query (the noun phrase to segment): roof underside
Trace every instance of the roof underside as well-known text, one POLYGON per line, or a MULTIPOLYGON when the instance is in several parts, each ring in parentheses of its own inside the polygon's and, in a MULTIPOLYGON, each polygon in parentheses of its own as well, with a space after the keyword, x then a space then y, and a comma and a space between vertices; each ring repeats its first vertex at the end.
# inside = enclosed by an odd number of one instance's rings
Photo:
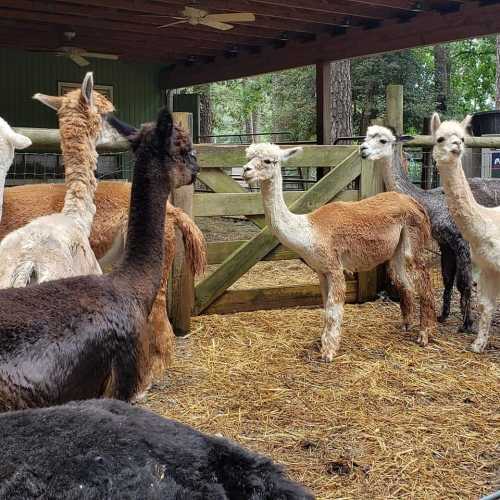
POLYGON ((123 60, 164 62, 166 66, 162 74, 162 86, 170 88, 244 76, 332 60, 360 56, 463 38, 500 32, 500 0, 494 0, 257 0, 211 0, 192 2, 181 0, 66 0, 62 1, 30 0, 0 0, 0 46, 31 50, 55 50, 62 45, 73 45, 90 51, 117 54, 123 60), (237 23, 231 31, 221 31, 200 25, 182 24, 166 28, 158 27, 173 21, 187 4, 213 13, 252 12, 256 17, 255 22, 237 23), (75 32, 76 36, 70 43, 62 36, 65 31, 75 32))

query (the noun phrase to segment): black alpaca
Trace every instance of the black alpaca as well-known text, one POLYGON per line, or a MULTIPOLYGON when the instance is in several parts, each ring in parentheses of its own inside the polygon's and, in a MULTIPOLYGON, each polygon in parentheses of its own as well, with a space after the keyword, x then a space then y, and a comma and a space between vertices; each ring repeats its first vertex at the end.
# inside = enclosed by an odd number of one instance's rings
MULTIPOLYGON (((417 187, 411 182, 403 169, 400 152, 395 148, 397 142, 403 142, 413 138, 409 136, 400 136, 397 141, 394 133, 386 128, 378 126, 368 128, 366 139, 360 149, 361 155, 368 158, 378 151, 375 142, 380 141, 380 150, 389 151, 388 155, 378 156, 386 160, 383 169, 384 182, 387 189, 392 189, 410 196, 417 200, 427 211, 432 227, 432 235, 439 245, 441 256, 441 270, 444 287, 442 313, 438 319, 442 323, 449 317, 452 291, 455 282, 461 296, 460 302, 463 321, 460 331, 471 331, 473 322, 471 316, 472 266, 469 246, 462 236, 454 222, 448 209, 444 193, 441 188, 426 191, 417 187)), ((487 206, 496 206, 500 199, 500 183, 496 181, 487 181, 480 179, 470 179, 470 183, 473 194, 478 202, 487 206)))
POLYGON ((310 500, 314 497, 299 485, 285 478, 282 468, 267 458, 246 450, 224 439, 206 435, 178 422, 165 419, 151 412, 114 400, 101 399, 70 403, 62 406, 13 412, 0 415, 0 440, 2 444, 2 457, 0 461, 0 498, 15 500, 40 498, 61 499, 95 499, 228 500, 310 500))
POLYGON ((156 124, 145 125, 139 132, 134 129, 127 129, 137 159, 132 189, 126 253, 123 261, 112 274, 101 276, 85 276, 53 281, 27 288, 0 290, 0 411, 55 405, 69 401, 95 398, 105 394, 127 401, 133 398, 141 381, 137 363, 146 355, 139 334, 146 329, 148 315, 159 287, 162 274, 165 206, 172 182, 174 187, 192 182, 198 170, 194 157, 187 152, 183 158, 171 156, 175 134, 170 113, 163 109, 156 124))

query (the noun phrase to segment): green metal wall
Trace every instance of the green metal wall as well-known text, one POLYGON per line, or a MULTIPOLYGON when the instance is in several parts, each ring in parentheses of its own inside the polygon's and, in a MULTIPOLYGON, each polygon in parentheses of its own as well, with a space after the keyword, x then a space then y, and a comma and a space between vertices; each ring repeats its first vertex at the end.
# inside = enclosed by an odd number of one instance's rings
POLYGON ((113 85, 114 101, 118 116, 131 124, 138 125, 154 118, 163 101, 159 86, 159 72, 162 66, 158 64, 135 64, 117 61, 90 59, 91 65, 84 67, 79 67, 67 58, 43 53, 36 53, 0 48, 0 115, 13 126, 57 128, 57 121, 55 112, 30 98, 35 92, 57 95, 57 81, 72 82, 81 82, 86 72, 90 70, 94 72, 94 80, 96 84, 113 85))

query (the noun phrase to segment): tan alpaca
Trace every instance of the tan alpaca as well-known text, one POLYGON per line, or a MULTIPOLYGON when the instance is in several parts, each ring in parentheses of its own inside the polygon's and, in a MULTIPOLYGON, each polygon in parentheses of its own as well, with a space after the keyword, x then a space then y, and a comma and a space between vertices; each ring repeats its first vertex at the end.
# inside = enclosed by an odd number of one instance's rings
POLYGON ((346 287, 343 271, 353 272, 368 271, 387 261, 391 277, 399 290, 404 327, 408 329, 414 307, 414 291, 420 295, 420 327, 418 342, 424 347, 428 342, 429 333, 435 326, 434 302, 429 274, 423 260, 424 247, 430 236, 430 224, 424 209, 409 196, 393 192, 380 194, 359 202, 336 202, 325 205, 309 214, 297 215, 289 211, 284 201, 282 187, 281 164, 302 148, 282 150, 275 144, 253 144, 246 151, 250 161, 244 166, 243 176, 249 184, 260 183, 266 219, 271 230, 281 243, 297 252, 318 275, 322 292, 325 309, 325 323, 322 335, 322 356, 325 361, 332 361, 339 348, 346 287))
POLYGON ((431 128, 434 141, 433 157, 438 166, 450 213, 465 239, 469 242, 470 246, 472 262, 479 269, 478 290, 478 311, 479 315, 478 334, 471 346, 471 350, 478 353, 483 351, 487 345, 492 317, 496 307, 496 300, 500 290, 500 208, 492 208, 479 205, 475 200, 462 168, 461 159, 463 154, 467 127, 472 117, 468 116, 460 123, 456 121, 445 121, 441 123, 439 116, 436 112, 432 117, 431 128))
MULTIPOLYGON (((103 96, 94 92, 92 72, 85 75, 81 88, 68 93, 61 99, 58 114, 61 139, 61 147, 65 162, 66 194, 61 212, 40 217, 5 237, 0 244, 0 288, 21 287, 50 280, 80 275, 101 274, 101 269, 89 243, 89 237, 95 211, 94 196, 96 185, 95 172, 97 161, 96 143, 102 128, 102 116, 114 109, 112 104, 103 96)), ((45 96, 38 94, 34 98, 46 103, 45 96)))

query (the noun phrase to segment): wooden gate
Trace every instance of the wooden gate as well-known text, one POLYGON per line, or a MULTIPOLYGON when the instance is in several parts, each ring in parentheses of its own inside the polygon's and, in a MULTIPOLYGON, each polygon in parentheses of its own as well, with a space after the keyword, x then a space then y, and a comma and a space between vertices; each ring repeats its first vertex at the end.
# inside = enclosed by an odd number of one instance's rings
MULTIPOLYGON (((197 193, 194 197, 194 216, 245 216, 260 228, 260 232, 250 240, 208 243, 209 264, 220 264, 215 271, 204 278, 195 288, 194 314, 221 313, 322 304, 319 285, 306 285, 245 290, 227 290, 260 260, 282 260, 298 258, 296 254, 282 246, 269 230, 265 223, 260 193, 249 193, 237 182, 222 170, 246 163, 244 146, 199 145, 198 149, 201 171, 198 178, 214 193, 197 193)), ((373 168, 372 162, 361 160, 356 146, 314 146, 304 146, 304 152, 288 162, 287 167, 313 168, 330 167, 328 174, 306 191, 296 192, 285 192, 285 202, 294 213, 307 213, 333 200, 342 201, 354 201, 373 195, 382 190, 382 181, 373 168), (359 177, 359 189, 348 188, 359 177)), ((347 284, 347 301, 352 302, 368 300, 376 295, 376 271, 349 278, 347 284)))

